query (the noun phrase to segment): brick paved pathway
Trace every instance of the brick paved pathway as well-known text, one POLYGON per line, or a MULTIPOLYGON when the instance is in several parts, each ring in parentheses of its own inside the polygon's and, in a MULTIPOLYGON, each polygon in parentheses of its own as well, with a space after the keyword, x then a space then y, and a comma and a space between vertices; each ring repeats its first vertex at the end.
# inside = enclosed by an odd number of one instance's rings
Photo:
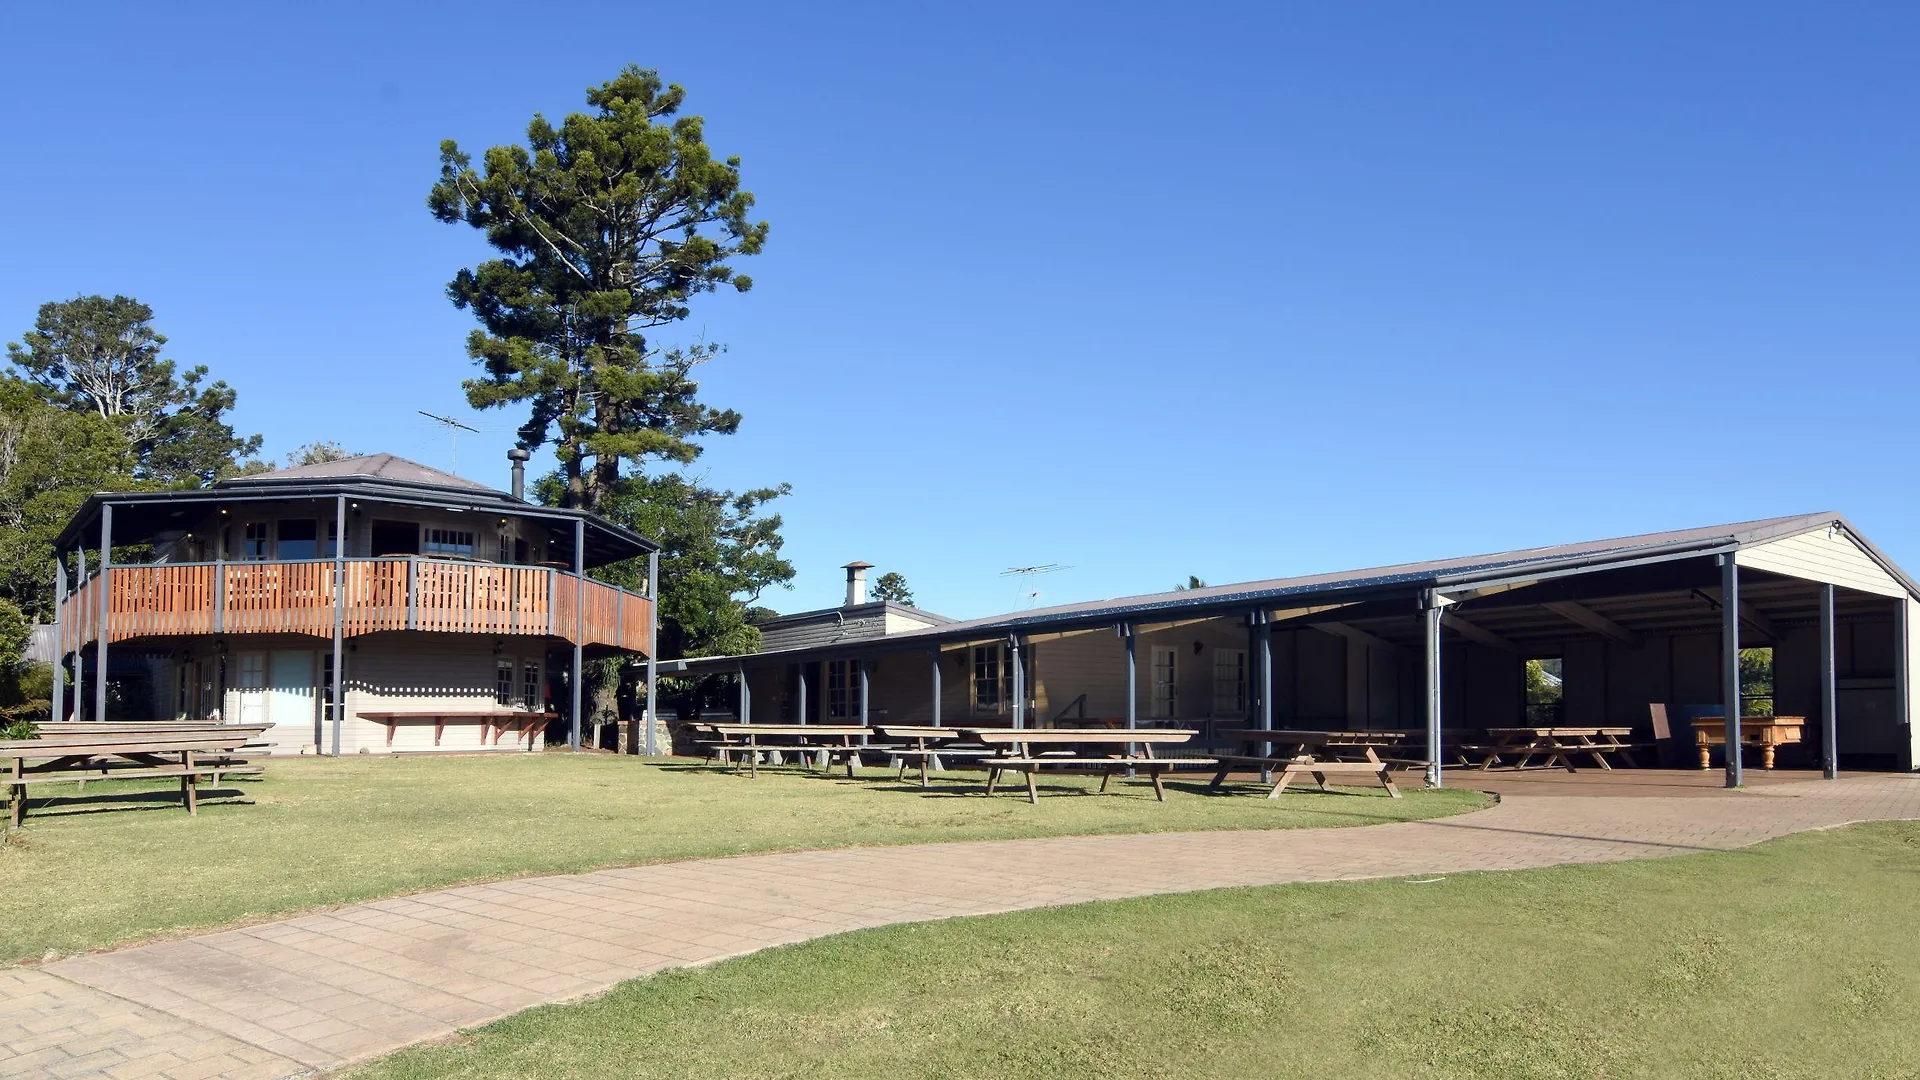
POLYGON ((635 976, 862 927, 1158 893, 1263 884, 1534 867, 1732 849, 1791 832, 1863 820, 1920 818, 1920 777, 1877 776, 1775 785, 1718 797, 1512 796, 1493 809, 1450 819, 1347 829, 1061 838, 745 856, 454 888, 245 928, 0 971, 0 1077, 270 1078, 324 1069, 451 1033, 539 1004, 590 995, 635 976))

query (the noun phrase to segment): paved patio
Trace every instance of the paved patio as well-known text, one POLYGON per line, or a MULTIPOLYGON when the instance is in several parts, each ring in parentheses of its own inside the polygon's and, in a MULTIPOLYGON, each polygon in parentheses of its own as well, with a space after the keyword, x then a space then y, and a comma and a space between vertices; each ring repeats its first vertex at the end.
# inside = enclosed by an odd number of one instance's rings
POLYGON ((745 856, 452 888, 244 928, 63 960, 38 968, 0 969, 0 1077, 272 1078, 336 1067, 542 1004, 593 995, 625 979, 839 932, 893 923, 1209 888, 1536 867, 1733 849, 1792 832, 1865 820, 1920 819, 1920 776, 1862 776, 1831 783, 1778 776, 1741 793, 1717 789, 1718 774, 1448 774, 1450 784, 1506 789, 1500 806, 1464 817, 1349 829, 1056 838, 745 856))

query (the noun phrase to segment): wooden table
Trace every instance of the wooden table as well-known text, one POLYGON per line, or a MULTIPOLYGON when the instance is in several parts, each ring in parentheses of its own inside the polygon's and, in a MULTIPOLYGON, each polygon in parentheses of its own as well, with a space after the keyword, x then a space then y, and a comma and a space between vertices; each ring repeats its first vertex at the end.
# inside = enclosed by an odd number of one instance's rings
POLYGON ((1633 733, 1632 727, 1583 727, 1554 726, 1540 727, 1488 728, 1489 744, 1463 746, 1461 751, 1485 754, 1479 767, 1484 771, 1495 767, 1502 755, 1517 755, 1516 769, 1526 769, 1537 755, 1543 759, 1539 767, 1548 768, 1558 765, 1569 771, 1576 771, 1573 756, 1585 754, 1604 771, 1613 771, 1606 756, 1617 753, 1630 765, 1637 767, 1637 762, 1631 754, 1636 745, 1626 741, 1633 733))
POLYGON ((24 820, 28 787, 53 783, 77 783, 82 789, 88 780, 178 778, 183 808, 197 815, 197 789, 200 778, 259 772, 261 768, 231 756, 266 730, 266 725, 216 725, 185 731, 122 734, 112 733, 86 734, 55 732, 38 739, 0 741, 0 761, 7 761, 12 823, 17 826, 24 820))
POLYGON ((1329 791, 1328 774, 1359 774, 1372 776, 1393 798, 1401 797, 1390 776, 1391 764, 1380 759, 1375 748, 1399 745, 1413 734, 1402 730, 1363 731, 1318 731, 1242 728, 1224 728, 1214 733, 1250 748, 1272 744, 1276 751, 1219 755, 1219 768, 1209 785, 1210 791, 1220 788, 1234 766, 1279 772, 1268 798, 1278 798, 1294 779, 1311 775, 1322 791, 1329 791))
POLYGON ((876 729, 867 726, 815 724, 716 723, 711 727, 721 741, 711 745, 719 754, 723 764, 730 764, 729 756, 736 752, 747 759, 750 775, 757 778, 758 759, 761 752, 786 750, 825 751, 828 757, 827 767, 831 768, 833 757, 840 757, 844 762, 848 776, 853 777, 860 749, 854 740, 871 736, 876 729))
MULTIPOLYGON (((1762 768, 1769 771, 1774 768, 1777 746, 1802 743, 1805 718, 1792 716, 1743 716, 1740 721, 1740 737, 1743 746, 1760 746, 1762 750, 1762 768)), ((1699 755, 1699 768, 1704 771, 1710 767, 1711 747, 1726 744, 1725 717, 1695 717, 1691 722, 1699 755)))
POLYGON ((1215 764, 1212 758, 1168 760, 1154 757, 1153 746, 1187 743, 1194 736, 1193 730, 1176 728, 1124 729, 1018 729, 962 727, 969 737, 998 752, 980 759, 988 771, 986 794, 991 797, 1001 772, 1019 772, 1025 777, 1030 802, 1038 804, 1037 771, 1050 767, 1102 772, 1101 792, 1106 791, 1115 772, 1147 771, 1158 800, 1164 802, 1163 772, 1178 763, 1215 764), (1077 746, 1110 746, 1117 752, 1105 754, 1070 749, 1077 746), (1130 743, 1140 746, 1139 755, 1129 750, 1130 743), (1061 747, 1050 752, 1043 747, 1061 747))
POLYGON ((520 743, 524 735, 525 749, 532 750, 535 730, 558 718, 556 714, 528 711, 492 710, 450 710, 422 711, 356 713, 359 718, 378 722, 386 725, 386 745, 391 747, 398 724, 409 721, 434 721, 434 746, 440 746, 446 722, 476 722, 481 725, 480 740, 482 746, 488 745, 489 733, 493 745, 497 746, 501 735, 510 729, 516 733, 516 743, 520 743))
POLYGON ((873 729, 894 744, 884 747, 886 753, 897 758, 900 764, 897 779, 904 780, 909 761, 917 759, 922 790, 929 786, 929 765, 941 757, 984 758, 995 753, 983 747, 957 747, 952 744, 967 738, 967 729, 918 725, 883 724, 873 729))

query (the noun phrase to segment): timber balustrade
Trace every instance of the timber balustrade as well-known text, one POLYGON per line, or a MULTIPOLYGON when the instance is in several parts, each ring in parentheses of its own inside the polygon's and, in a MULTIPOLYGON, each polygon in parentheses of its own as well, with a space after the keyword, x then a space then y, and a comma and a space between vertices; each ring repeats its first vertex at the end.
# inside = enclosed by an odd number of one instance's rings
MULTIPOLYGON (((419 557, 344 560, 344 634, 352 636, 390 630, 549 636, 644 653, 653 606, 648 597, 550 568, 471 563, 419 557)), ((336 566, 333 560, 112 566, 108 570, 108 642, 155 636, 208 634, 289 633, 328 638, 333 634, 336 566)), ((63 652, 98 639, 101 619, 100 576, 97 572, 71 594, 63 606, 63 652)))

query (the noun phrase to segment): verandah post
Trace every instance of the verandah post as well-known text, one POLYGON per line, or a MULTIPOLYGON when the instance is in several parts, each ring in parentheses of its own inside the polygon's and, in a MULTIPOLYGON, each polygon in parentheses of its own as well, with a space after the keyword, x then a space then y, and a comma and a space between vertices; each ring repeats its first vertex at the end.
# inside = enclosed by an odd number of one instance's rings
MULTIPOLYGON (((1260 726, 1263 732, 1272 732, 1274 725, 1274 712, 1272 704, 1272 643, 1273 625, 1270 612, 1263 609, 1256 614, 1258 626, 1258 673, 1260 710, 1259 714, 1260 726)), ((1273 753, 1273 742, 1267 740, 1261 744, 1260 755, 1264 758, 1271 758, 1273 753)), ((1272 776, 1270 767, 1262 770, 1262 783, 1271 783, 1272 776)))
POLYGON ((99 619, 95 672, 95 697, 94 720, 102 721, 106 720, 108 651, 111 610, 111 551, 112 503, 103 504, 101 515, 100 554, 98 579, 100 588, 98 609, 99 619))
POLYGON ((1015 634, 1009 636, 1008 640, 1011 669, 1013 728, 1022 730, 1025 726, 1025 704, 1026 698, 1021 636, 1015 634))
POLYGON ((1822 774, 1825 779, 1837 779, 1837 693, 1835 647, 1835 586, 1823 583, 1820 587, 1819 623, 1820 647, 1822 741, 1822 774))
MULTIPOLYGON (((1135 730, 1137 726, 1137 671, 1135 626, 1130 622, 1121 622, 1116 629, 1122 639, 1124 646, 1126 677, 1125 694, 1125 725, 1128 730, 1135 730)), ((1128 743, 1126 751, 1129 756, 1138 753, 1138 744, 1128 743)))
POLYGON ((937 645, 931 652, 931 675, 932 691, 931 722, 934 727, 942 727, 942 697, 943 693, 942 674, 940 669, 941 653, 937 645))
POLYGON ((1741 747, 1741 720, 1738 567, 1733 552, 1721 555, 1722 597, 1722 688, 1726 760, 1725 787, 1738 788, 1743 782, 1743 765, 1741 747))
MULTIPOLYGON (((84 658, 85 626, 89 618, 83 603, 76 602, 75 607, 76 624, 74 628, 73 672, 73 717, 77 722, 86 718, 85 700, 86 686, 84 658)), ((86 585, 86 550, 82 542, 76 545, 75 552, 76 594, 86 585)))
POLYGON ((648 553, 648 614, 645 717, 646 725, 645 745, 647 754, 651 756, 658 752, 655 728, 657 721, 656 697, 657 693, 657 652, 659 608, 658 585, 659 550, 648 553))
POLYGON ((1441 763, 1442 679, 1441 624, 1442 607, 1438 596, 1431 591, 1426 595, 1423 616, 1425 668, 1426 784, 1433 789, 1443 787, 1443 771, 1441 763))
POLYGON ((66 614, 67 598, 67 569, 64 554, 55 551, 56 581, 54 617, 56 652, 52 675, 51 712, 52 720, 63 723, 67 717, 66 691, 67 633, 70 627, 66 614))
POLYGON ((584 614, 585 600, 584 577, 584 518, 575 518, 573 572, 575 579, 575 620, 570 687, 570 702, 571 708, 569 738, 569 749, 576 752, 580 749, 583 665, 584 614))
POLYGON ((346 587, 344 550, 347 542, 346 521, 346 501, 344 495, 336 497, 334 541, 334 613, 332 643, 331 694, 330 704, 333 715, 331 754, 335 757, 340 756, 341 750, 344 704, 342 695, 343 683, 343 648, 346 587))

